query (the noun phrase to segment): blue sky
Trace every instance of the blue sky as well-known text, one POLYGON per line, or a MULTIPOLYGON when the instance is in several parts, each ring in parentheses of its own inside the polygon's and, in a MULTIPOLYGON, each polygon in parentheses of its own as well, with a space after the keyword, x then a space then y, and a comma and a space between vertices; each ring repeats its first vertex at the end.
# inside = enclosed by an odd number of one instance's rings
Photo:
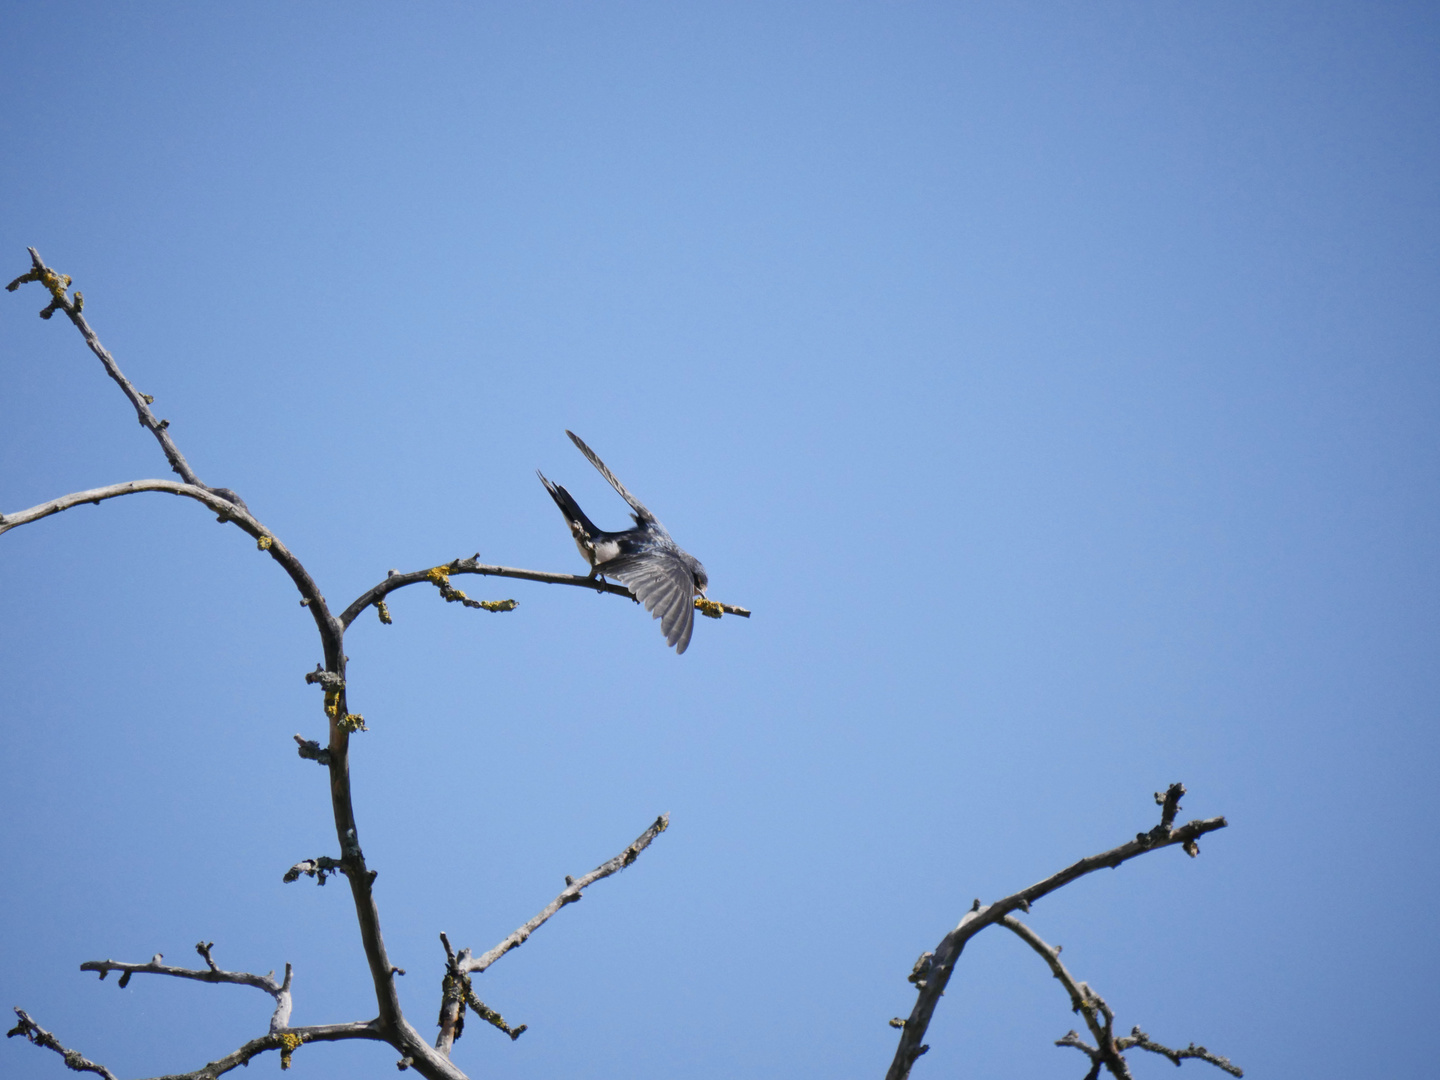
MULTIPOLYGON (((395 597, 391 627, 364 616, 347 637, 351 702, 371 727, 352 749, 358 819, 410 1018, 431 1033, 443 958, 436 935, 483 950, 668 810, 673 826, 630 871, 595 888, 479 981, 481 997, 529 1031, 516 1044, 473 1024, 455 1054, 472 1076, 882 1076, 913 994, 904 977, 977 896, 990 901, 1153 824, 1152 792, 1183 779, 1186 816, 1229 816, 1197 861, 1162 851, 1037 904, 1030 922, 1132 1027, 1227 1053, 1253 1076, 1418 1078, 1432 1071, 1435 863, 1421 843, 1436 777, 1440 164, 1440 15, 1424 4, 78 5, 0 12, 0 251, 14 277, 32 244, 86 293, 86 314, 207 483, 236 488, 341 606, 386 575, 469 555, 536 569, 583 569, 534 469, 567 486, 601 526, 619 527, 625 508, 563 436, 578 431, 709 569, 713 597, 755 609, 753 620, 704 621, 678 660, 643 613, 615 599, 522 582, 461 583, 472 595, 521 601, 508 616, 462 610, 417 587, 395 597)), ((373 1015, 345 887, 280 883, 286 866, 335 848, 323 772, 295 757, 291 734, 322 735, 313 626, 277 567, 195 505, 151 494, 75 510, 0 537, 6 617, 0 625, 0 794, 11 843, 0 898, 0 999, 126 1077, 193 1069, 264 1030, 268 1002, 256 992, 137 979, 122 991, 76 971, 89 958, 188 960, 203 937, 226 968, 296 968, 297 1024, 373 1015)), ((104 483, 166 474, 164 462, 70 326, 39 321, 35 286, 0 298, 0 512, 104 483)), ((992 931, 967 949, 914 1076, 1079 1076, 1080 1056, 1050 1044, 1078 1021, 1036 957, 992 931)), ((393 1075, 385 1047, 302 1048, 295 1065, 316 1078, 393 1075)), ((60 1076, 60 1059, 10 1041, 0 1049, 6 1076, 60 1076)))

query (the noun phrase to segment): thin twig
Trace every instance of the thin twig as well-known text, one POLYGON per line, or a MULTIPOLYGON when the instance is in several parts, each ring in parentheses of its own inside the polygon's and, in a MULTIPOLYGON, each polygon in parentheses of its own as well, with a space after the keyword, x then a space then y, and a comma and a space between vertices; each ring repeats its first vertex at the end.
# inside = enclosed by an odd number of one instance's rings
POLYGON ((91 351, 99 358, 107 373, 119 386, 136 411, 140 424, 155 436, 174 472, 189 484, 204 487, 168 433, 169 421, 157 419, 149 407, 154 398, 138 391, 122 373, 113 357, 104 347, 82 314, 83 298, 77 291, 75 301, 65 295, 71 281, 68 275, 61 275, 46 266, 35 248, 28 250, 32 261, 32 270, 9 284, 6 289, 13 291, 24 281, 40 281, 51 294, 51 304, 40 314, 47 319, 57 310, 63 311, 80 332, 91 351))
POLYGON ((541 926, 563 907, 581 899, 581 893, 586 887, 631 865, 659 834, 668 829, 669 813, 661 815, 633 842, 617 855, 578 879, 567 876, 565 889, 539 913, 478 958, 472 956, 469 949, 454 951, 446 934, 442 931, 440 938, 447 955, 447 980, 442 987, 442 1000, 436 1049, 448 1056, 451 1047, 463 1028, 463 999, 459 994, 459 977, 466 977, 463 984, 468 986, 468 975, 484 971, 509 951, 520 946, 541 926))
POLYGON ((1083 1080, 1097 1080, 1104 1063, 1103 1058, 1099 1051, 1085 1043, 1078 1033, 1072 1029, 1054 1044, 1063 1047, 1072 1047, 1081 1051, 1090 1059, 1091 1066, 1083 1080))
POLYGON ((1048 945, 1029 927, 1012 916, 1005 916, 999 923, 1014 932, 1045 960, 1053 975, 1065 988, 1071 999, 1072 1011, 1080 1012, 1097 1044, 1096 1053, 1101 1061, 1118 1080, 1132 1080, 1132 1076, 1113 1035, 1113 1015, 1104 1001, 1085 983, 1076 981, 1059 959, 1060 948, 1048 945))
POLYGON ((582 890, 597 881, 610 876, 631 865, 659 834, 668 828, 669 814, 662 814, 635 841, 619 854, 578 879, 567 879, 566 888, 548 905, 535 916, 481 956, 466 960, 461 966, 468 973, 483 972, 507 952, 521 945, 542 925, 563 907, 580 899, 582 890))
POLYGON ((1193 1059, 1207 1062, 1236 1077, 1243 1077, 1243 1070, 1232 1064, 1228 1058, 1214 1054, 1205 1048, 1192 1043, 1184 1049, 1175 1050, 1153 1041, 1137 1026, 1132 1029, 1131 1035, 1116 1041, 1121 1050, 1133 1047, 1159 1054, 1169 1059, 1177 1066, 1185 1059, 1193 1059))
POLYGON ((217 495, 208 488, 183 482, 158 479, 141 479, 68 494, 29 508, 0 516, 0 533, 86 503, 96 504, 115 497, 144 492, 163 492, 192 498, 233 521, 253 537, 270 534, 260 523, 230 500, 217 495))
MULTIPOLYGON (((1080 860, 1058 873, 987 906, 978 901, 936 947, 924 978, 916 980, 918 992, 916 1003, 909 1017, 903 1021, 900 1042, 887 1074, 887 1080, 906 1080, 915 1061, 928 1049, 922 1039, 966 942, 974 935, 1016 910, 1028 911, 1031 903, 1101 868, 1114 868, 1137 856, 1172 845, 1181 845, 1192 857, 1198 854, 1197 837, 1228 826, 1223 817, 1192 821, 1176 829, 1168 826, 1163 822, 1124 845, 1080 860)), ((1185 790, 1182 784, 1174 784, 1159 800, 1172 821, 1185 790)))
POLYGON ((118 1080, 109 1069, 86 1058, 78 1051, 65 1048, 52 1033, 42 1028, 23 1010, 16 1006, 17 1025, 7 1032, 7 1037, 23 1036, 32 1044, 53 1050, 62 1056, 68 1068, 81 1072, 92 1072, 108 1080, 118 1080))

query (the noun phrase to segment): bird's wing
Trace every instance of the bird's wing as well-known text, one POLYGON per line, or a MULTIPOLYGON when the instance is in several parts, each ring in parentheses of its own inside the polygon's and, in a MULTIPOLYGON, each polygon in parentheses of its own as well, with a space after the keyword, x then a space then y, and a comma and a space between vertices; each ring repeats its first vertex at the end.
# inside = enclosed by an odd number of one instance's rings
POLYGON ((643 524, 656 522, 654 515, 636 498, 631 494, 588 445, 572 432, 567 429, 566 434, 591 463, 634 510, 639 523, 643 524))
POLYGON ((622 581, 655 618, 660 619, 667 645, 676 647, 677 655, 685 653, 693 632, 695 583, 691 570, 672 552, 652 551, 618 557, 594 568, 599 574, 622 581))

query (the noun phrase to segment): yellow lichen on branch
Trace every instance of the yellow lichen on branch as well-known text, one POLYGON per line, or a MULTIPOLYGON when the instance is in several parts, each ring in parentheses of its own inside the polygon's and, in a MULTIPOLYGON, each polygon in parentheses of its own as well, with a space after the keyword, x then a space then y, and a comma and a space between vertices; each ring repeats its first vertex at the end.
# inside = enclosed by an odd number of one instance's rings
MULTIPOLYGON (((448 603, 458 602, 469 608, 479 608, 493 612, 504 612, 513 610, 518 606, 518 602, 512 599, 496 601, 479 601, 471 599, 464 591, 454 588, 450 581, 450 568, 446 566, 437 566, 426 572, 425 579, 436 585, 443 599, 448 603)), ((389 620, 382 614, 382 621, 389 620)))
POLYGON ((694 606, 699 610, 701 614, 714 619, 721 619, 724 613, 724 607, 721 603, 701 597, 697 597, 694 602, 694 606))
MULTIPOLYGON (((40 318, 49 320, 56 310, 71 308, 71 303, 65 293, 73 281, 69 275, 59 274, 47 267, 40 266, 13 280, 6 287, 8 291, 15 291, 22 284, 38 280, 51 294, 51 303, 40 312, 40 318)), ((77 293, 74 309, 77 313, 83 305, 83 297, 77 293)))
POLYGON ((288 1070, 291 1065, 291 1057, 294 1051, 302 1045, 304 1036, 294 1033, 286 1033, 278 1036, 281 1053, 280 1062, 282 1070, 288 1070))

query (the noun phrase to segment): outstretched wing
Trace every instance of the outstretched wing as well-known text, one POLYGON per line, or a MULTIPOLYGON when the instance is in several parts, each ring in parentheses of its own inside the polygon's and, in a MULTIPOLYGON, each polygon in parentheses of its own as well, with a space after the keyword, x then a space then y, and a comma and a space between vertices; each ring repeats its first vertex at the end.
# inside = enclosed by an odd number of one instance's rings
POLYGON ((572 432, 567 429, 566 434, 591 463, 634 510, 638 524, 656 523, 654 515, 637 499, 631 494, 591 448, 572 432))
POLYGON ((677 655, 686 652, 693 630, 696 583, 691 569, 673 552, 651 551, 618 557, 595 568, 601 575, 614 578, 626 585, 640 602, 660 621, 667 645, 676 647, 677 655))

